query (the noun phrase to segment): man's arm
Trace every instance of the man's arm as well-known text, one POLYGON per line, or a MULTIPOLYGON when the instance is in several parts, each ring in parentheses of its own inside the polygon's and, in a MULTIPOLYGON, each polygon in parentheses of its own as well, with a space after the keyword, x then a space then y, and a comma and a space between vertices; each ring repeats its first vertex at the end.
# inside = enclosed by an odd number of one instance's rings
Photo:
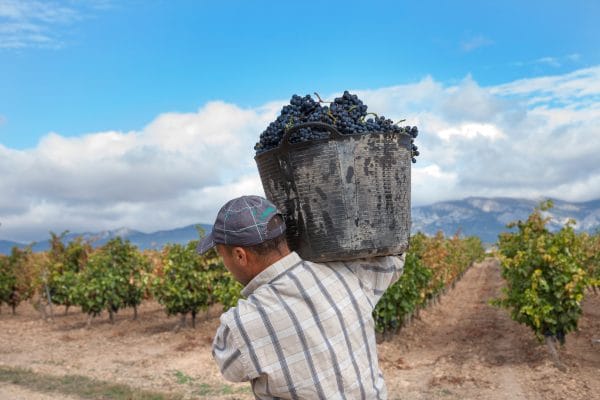
POLYGON ((228 325, 222 322, 216 333, 213 343, 212 354, 223 376, 228 380, 234 382, 240 382, 249 380, 242 358, 242 350, 237 346, 231 330, 228 325))
POLYGON ((344 265, 352 271, 358 278, 364 291, 371 301, 372 306, 375 306, 387 288, 398 280, 403 272, 405 260, 405 253, 397 256, 387 256, 345 261, 344 265))

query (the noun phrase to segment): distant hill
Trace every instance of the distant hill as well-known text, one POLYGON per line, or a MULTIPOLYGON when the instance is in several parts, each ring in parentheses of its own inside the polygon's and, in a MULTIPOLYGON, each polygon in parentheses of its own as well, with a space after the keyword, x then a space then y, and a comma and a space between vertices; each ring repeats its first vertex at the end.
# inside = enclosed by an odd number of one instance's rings
MULTIPOLYGON (((129 241, 140 249, 160 249, 165 245, 169 243, 178 243, 182 244, 190 241, 199 239, 198 231, 195 226, 199 225, 208 233, 212 229, 212 225, 202 224, 197 224, 171 230, 163 230, 150 233, 145 233, 126 228, 122 228, 114 230, 95 232, 97 233, 69 233, 65 235, 64 242, 68 243, 78 237, 82 237, 85 240, 91 242, 94 247, 99 247, 116 237, 120 237, 129 241)), ((9 254, 13 246, 24 247, 28 244, 14 242, 10 241, 0 240, 0 254, 9 254)), ((44 239, 34 243, 32 247, 33 251, 39 252, 48 250, 50 246, 49 239, 44 239)))
MULTIPOLYGON (((458 232, 466 236, 479 236, 484 243, 495 243, 500 232, 507 230, 506 224, 512 221, 526 219, 540 201, 527 199, 470 197, 462 200, 440 202, 412 209, 412 232, 420 231, 431 235, 441 230, 445 235, 452 235, 458 232)), ((199 238, 195 224, 181 228, 145 233, 125 228, 94 233, 69 233, 64 240, 69 241, 79 236, 92 242, 94 246, 101 246, 109 240, 118 236, 128 240, 141 249, 159 249, 168 243, 185 243, 199 238)), ((595 232, 600 229, 600 200, 578 203, 554 200, 554 207, 548 212, 551 218, 550 229, 559 229, 570 218, 577 220, 576 231, 595 232)), ((0 240, 0 253, 8 254, 14 245, 22 247, 26 245, 5 240, 0 240)), ((45 238, 34 244, 33 251, 46 251, 49 247, 49 240, 45 238)), ((212 225, 199 224, 206 232, 210 232, 212 225)))
MULTIPOLYGON (((494 198, 473 197, 462 200, 439 202, 428 206, 416 207, 412 209, 412 232, 420 231, 430 235, 440 230, 447 235, 454 235, 457 231, 466 236, 479 236, 483 242, 490 243, 496 242, 500 232, 507 231, 506 225, 510 222, 520 220, 525 220, 535 207, 539 204, 538 200, 507 198, 494 198)), ((554 206, 547 214, 552 218, 548 225, 551 230, 559 229, 571 218, 577 221, 576 231, 594 232, 600 228, 600 200, 579 203, 569 202, 553 199, 554 206)))
POLYGON ((0 254, 9 254, 11 250, 14 246, 19 246, 19 247, 23 246, 23 244, 11 241, 5 240, 0 240, 0 254))

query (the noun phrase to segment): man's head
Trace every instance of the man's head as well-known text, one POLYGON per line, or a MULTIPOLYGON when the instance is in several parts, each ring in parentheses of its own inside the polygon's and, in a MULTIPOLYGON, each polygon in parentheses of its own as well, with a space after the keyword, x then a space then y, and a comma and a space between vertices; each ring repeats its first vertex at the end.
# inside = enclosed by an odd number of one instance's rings
POLYGON ((282 216, 271 202, 259 196, 242 196, 226 203, 220 210, 213 226, 212 232, 201 241, 198 246, 198 251, 201 255, 214 246, 223 259, 225 265, 238 281, 246 285, 255 276, 267 267, 289 253, 289 249, 285 237, 285 223, 282 216))

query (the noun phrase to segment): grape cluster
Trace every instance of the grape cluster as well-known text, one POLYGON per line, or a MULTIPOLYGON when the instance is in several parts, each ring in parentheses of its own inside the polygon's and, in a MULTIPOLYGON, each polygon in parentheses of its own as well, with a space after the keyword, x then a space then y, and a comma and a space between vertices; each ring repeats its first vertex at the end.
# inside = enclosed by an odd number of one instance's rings
MULTIPOLYGON (((392 121, 382 116, 367 112, 367 106, 354 94, 345 91, 341 97, 335 98, 333 102, 323 102, 316 93, 318 100, 313 99, 310 95, 303 96, 293 95, 289 104, 284 106, 276 120, 270 123, 266 129, 261 133, 259 141, 254 148, 257 155, 269 150, 278 147, 285 132, 292 127, 299 124, 310 122, 320 122, 334 126, 342 134, 366 134, 376 132, 382 132, 405 133, 411 135, 412 163, 416 162, 416 158, 419 154, 418 147, 413 143, 418 134, 418 128, 414 126, 406 126, 402 127, 392 121)), ((328 138, 328 133, 316 128, 303 127, 290 136, 290 142, 295 143, 328 138)))

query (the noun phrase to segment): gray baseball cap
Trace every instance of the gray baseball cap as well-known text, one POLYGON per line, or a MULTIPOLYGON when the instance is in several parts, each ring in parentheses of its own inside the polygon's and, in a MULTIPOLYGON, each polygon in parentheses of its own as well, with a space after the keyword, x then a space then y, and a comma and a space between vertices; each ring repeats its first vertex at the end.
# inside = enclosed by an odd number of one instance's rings
POLYGON ((276 229, 268 230, 267 226, 270 220, 276 215, 282 215, 277 209, 275 205, 268 200, 258 196, 244 196, 228 201, 219 211, 212 229, 211 233, 202 239, 197 247, 198 253, 203 254, 212 248, 217 244, 221 244, 237 246, 252 246, 277 237, 284 233, 286 228, 284 223, 280 224, 276 229))

